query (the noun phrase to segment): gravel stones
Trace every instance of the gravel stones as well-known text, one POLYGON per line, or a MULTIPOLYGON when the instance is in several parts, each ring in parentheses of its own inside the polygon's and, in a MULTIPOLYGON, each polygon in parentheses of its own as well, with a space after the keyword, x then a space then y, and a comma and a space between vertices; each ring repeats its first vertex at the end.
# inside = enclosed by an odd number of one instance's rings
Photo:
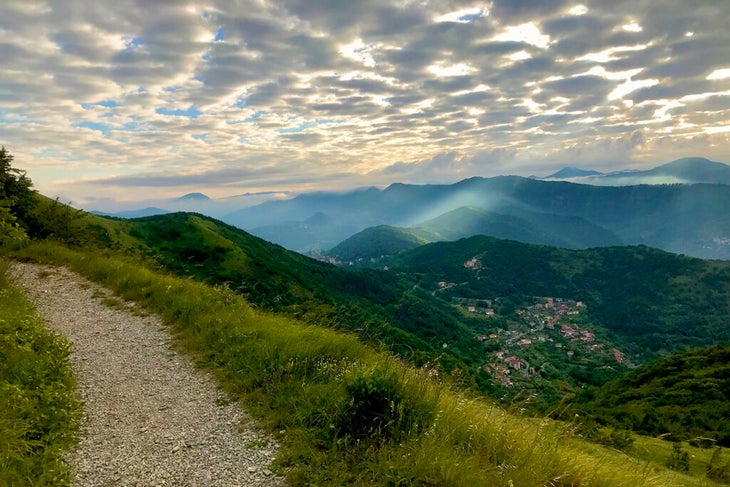
POLYGON ((77 471, 76 486, 281 486, 286 483, 266 468, 277 450, 271 438, 256 430, 244 412, 215 386, 212 378, 192 365, 189 359, 173 350, 169 333, 157 317, 136 315, 134 307, 114 298, 111 292, 65 269, 16 262, 11 266, 10 275, 26 293, 49 328, 65 335, 72 344, 71 362, 78 382, 78 396, 84 403, 79 445, 67 458, 77 471))

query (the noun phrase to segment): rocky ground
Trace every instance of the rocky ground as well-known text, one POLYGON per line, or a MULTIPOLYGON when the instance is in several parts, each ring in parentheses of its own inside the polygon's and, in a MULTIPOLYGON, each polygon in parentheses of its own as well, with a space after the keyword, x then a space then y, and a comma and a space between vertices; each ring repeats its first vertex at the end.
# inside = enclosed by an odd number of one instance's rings
POLYGON ((12 266, 10 274, 18 286, 25 290, 49 328, 66 336, 72 343, 71 361, 78 381, 78 394, 83 403, 83 415, 79 443, 68 459, 77 471, 76 486, 284 486, 284 481, 266 468, 277 450, 274 441, 256 429, 244 412, 215 386, 211 377, 193 366, 189 359, 172 349, 170 334, 157 317, 140 313, 135 306, 115 298, 111 292, 63 268, 54 268, 18 262, 12 266))

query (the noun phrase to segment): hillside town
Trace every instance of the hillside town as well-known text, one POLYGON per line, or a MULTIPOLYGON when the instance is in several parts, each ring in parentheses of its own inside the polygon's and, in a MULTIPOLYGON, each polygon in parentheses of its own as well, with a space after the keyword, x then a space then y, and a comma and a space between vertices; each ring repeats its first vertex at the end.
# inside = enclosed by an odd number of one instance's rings
MULTIPOLYGON (((628 366, 626 356, 619 349, 610 347, 601 342, 591 330, 584 317, 586 307, 583 302, 556 297, 534 297, 535 304, 515 310, 516 320, 510 320, 507 328, 495 328, 494 332, 475 335, 475 339, 485 344, 487 360, 482 367, 497 383, 509 388, 515 387, 515 382, 542 378, 541 371, 549 361, 555 367, 555 362, 568 363, 587 361, 628 366)), ((453 298, 453 302, 465 312, 494 318, 499 299, 482 299, 453 298)))

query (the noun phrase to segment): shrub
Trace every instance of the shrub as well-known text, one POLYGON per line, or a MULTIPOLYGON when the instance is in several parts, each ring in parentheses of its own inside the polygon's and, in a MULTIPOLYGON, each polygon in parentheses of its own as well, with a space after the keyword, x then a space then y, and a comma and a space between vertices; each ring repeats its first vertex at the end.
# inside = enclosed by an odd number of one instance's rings
POLYGON ((707 467, 706 474, 709 479, 719 483, 730 483, 730 462, 723 464, 721 460, 722 450, 721 448, 716 448, 707 467))
POLYGON ((667 463, 667 466, 672 469, 681 472, 689 472, 690 462, 690 458, 688 452, 682 449, 681 445, 678 443, 673 444, 673 450, 667 463))
POLYGON ((373 369, 359 367, 350 372, 345 380, 346 398, 347 402, 342 409, 337 423, 338 435, 358 439, 378 437, 380 442, 392 439, 399 440, 417 431, 431 422, 435 405, 424 398, 420 399, 406 390, 407 384, 397 370, 386 363, 373 369))

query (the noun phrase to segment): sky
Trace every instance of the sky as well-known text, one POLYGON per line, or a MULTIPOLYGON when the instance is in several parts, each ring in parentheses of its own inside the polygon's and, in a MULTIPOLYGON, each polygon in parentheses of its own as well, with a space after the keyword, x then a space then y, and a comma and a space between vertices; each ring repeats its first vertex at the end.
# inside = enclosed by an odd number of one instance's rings
POLYGON ((5 0, 0 3, 0 141, 15 157, 15 166, 26 170, 39 191, 87 209, 108 209, 127 201, 179 196, 196 190, 216 198, 243 194, 266 197, 318 190, 340 190, 393 183, 451 183, 467 177, 506 174, 545 176, 566 165, 599 170, 643 169, 691 155, 730 163, 730 2, 725 0, 606 0, 584 1, 496 0, 489 2, 434 0, 224 0, 199 1, 59 0, 55 1, 5 0))

